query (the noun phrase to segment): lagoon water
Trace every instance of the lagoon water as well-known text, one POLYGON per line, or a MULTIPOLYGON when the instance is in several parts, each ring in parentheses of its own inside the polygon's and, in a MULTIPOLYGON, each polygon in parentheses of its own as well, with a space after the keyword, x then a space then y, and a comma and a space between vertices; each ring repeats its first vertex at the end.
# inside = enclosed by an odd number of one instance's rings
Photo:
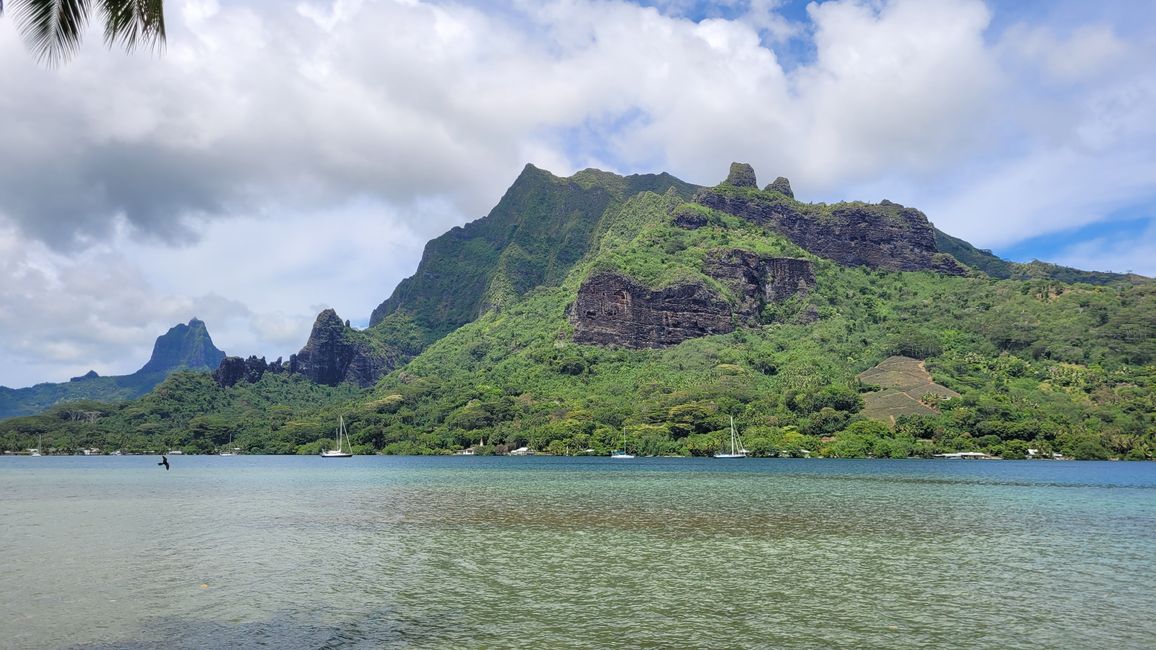
POLYGON ((150 457, 0 458, 0 646, 7 648, 1047 648, 1156 648, 1156 467, 1153 463, 651 459, 618 461, 605 458, 177 457, 167 473, 150 457))

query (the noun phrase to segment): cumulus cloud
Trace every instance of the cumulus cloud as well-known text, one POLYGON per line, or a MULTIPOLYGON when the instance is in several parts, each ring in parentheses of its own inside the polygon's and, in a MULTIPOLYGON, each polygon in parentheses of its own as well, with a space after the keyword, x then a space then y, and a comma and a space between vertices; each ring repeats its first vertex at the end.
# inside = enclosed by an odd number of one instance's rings
POLYGON ((10 227, 0 229, 0 311, 0 369, 0 384, 21 386, 30 369, 56 369, 42 379, 62 379, 94 369, 103 374, 124 374, 136 370, 147 361, 154 338, 176 323, 185 321, 196 315, 222 324, 249 315, 247 306, 213 293, 195 297, 158 293, 140 269, 104 244, 73 258, 63 257, 40 243, 19 240, 10 227))
POLYGON ((9 251, 0 302, 6 356, 107 363, 145 347, 169 325, 199 314, 234 353, 282 354, 303 342, 316 305, 333 306, 357 323, 414 268, 425 240, 488 211, 527 161, 564 175, 590 165, 627 173, 664 170, 703 185, 721 181, 731 160, 749 161, 766 180, 787 174, 803 199, 888 198, 919 206, 943 229, 989 247, 1101 220, 1119 207, 1152 201, 1156 126, 1148 115, 1156 97, 1155 46, 1143 31, 1090 20, 1073 25, 1020 19, 992 33, 996 8, 977 0, 832 0, 808 5, 806 23, 786 19, 777 0, 736 0, 719 3, 568 0, 499 3, 407 0, 307 0, 294 4, 251 1, 180 0, 168 3, 169 50, 160 58, 106 50, 94 33, 74 61, 55 71, 36 65, 8 20, 0 20, 0 135, 6 163, 0 167, 0 245, 9 251), (803 40, 813 55, 798 65, 783 65, 788 44, 803 40), (93 322, 85 335, 69 323, 93 322), (21 327, 12 314, 32 314, 21 327))
MULTIPOLYGON (((10 32, 0 43, 14 74, 7 76, 12 116, 0 129, 18 165, 0 174, 1 211, 29 235, 63 251, 105 238, 114 219, 123 218, 141 235, 176 244, 195 240, 194 222, 249 211, 321 207, 363 194, 398 203, 445 196, 465 215, 482 215, 531 153, 563 149, 568 172, 587 163, 628 170, 657 166, 707 182, 738 157, 798 175, 801 183, 825 191, 888 164, 921 168, 941 166, 969 139, 960 129, 985 105, 996 75, 981 38, 988 14, 978 2, 917 2, 897 0, 881 8, 844 1, 812 6, 818 62, 788 77, 750 20, 692 20, 623 2, 528 3, 501 14, 455 4, 377 2, 288 5, 178 3, 165 58, 129 57, 91 45, 61 72, 47 72, 33 63, 10 32), (570 144, 575 136, 596 144, 586 147, 570 144)), ((739 16, 766 15, 770 10, 756 4, 739 16)))

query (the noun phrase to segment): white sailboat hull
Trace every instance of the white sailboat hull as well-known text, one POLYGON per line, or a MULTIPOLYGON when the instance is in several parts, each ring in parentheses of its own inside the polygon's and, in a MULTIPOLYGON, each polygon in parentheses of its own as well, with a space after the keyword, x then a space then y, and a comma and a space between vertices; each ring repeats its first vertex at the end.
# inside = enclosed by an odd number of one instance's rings
POLYGON ((351 448, 344 422, 343 417, 339 417, 339 425, 336 431, 336 437, 338 449, 334 450, 321 450, 319 454, 321 458, 348 458, 353 456, 351 451, 347 452, 343 450, 346 448, 351 448))

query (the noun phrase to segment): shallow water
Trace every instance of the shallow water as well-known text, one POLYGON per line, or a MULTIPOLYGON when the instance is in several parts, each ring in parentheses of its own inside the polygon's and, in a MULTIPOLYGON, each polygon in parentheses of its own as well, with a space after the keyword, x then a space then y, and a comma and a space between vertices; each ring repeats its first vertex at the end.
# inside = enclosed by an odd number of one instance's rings
POLYGON ((157 467, 155 457, 0 458, 0 494, 4 514, 0 537, 0 646, 20 648, 444 648, 768 647, 781 648, 1152 648, 1156 642, 1156 465, 1149 463, 653 459, 618 461, 602 458, 195 457, 170 457, 172 471, 157 467))

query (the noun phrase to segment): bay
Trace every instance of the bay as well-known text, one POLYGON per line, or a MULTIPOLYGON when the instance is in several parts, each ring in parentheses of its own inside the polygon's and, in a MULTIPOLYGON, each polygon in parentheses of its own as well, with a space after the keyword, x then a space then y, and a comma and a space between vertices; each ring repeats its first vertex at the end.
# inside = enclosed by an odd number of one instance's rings
POLYGON ((0 646, 16 648, 669 648, 1149 648, 1156 644, 1156 465, 1146 463, 885 460, 669 459, 420 457, 173 457, 168 473, 151 457, 0 457, 0 552, 0 646))

